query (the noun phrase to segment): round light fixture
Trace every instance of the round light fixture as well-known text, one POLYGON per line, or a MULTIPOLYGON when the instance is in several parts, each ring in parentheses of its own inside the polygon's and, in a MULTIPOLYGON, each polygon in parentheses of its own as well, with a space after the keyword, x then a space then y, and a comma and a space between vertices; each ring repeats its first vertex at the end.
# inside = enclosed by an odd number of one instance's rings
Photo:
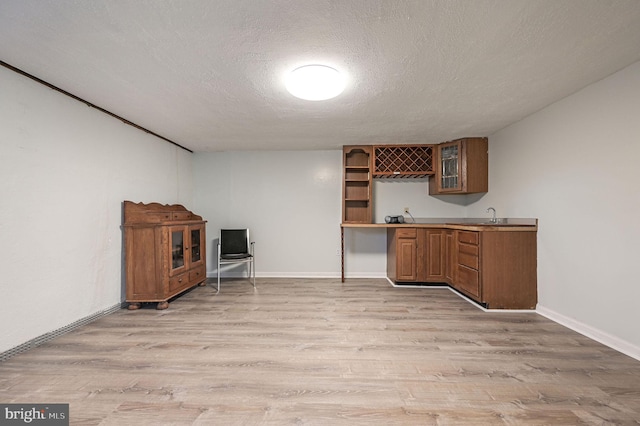
POLYGON ((341 74, 335 69, 325 65, 314 64, 302 66, 293 70, 288 76, 286 82, 287 90, 294 96, 305 100, 316 101, 331 99, 339 95, 345 89, 345 80, 341 74))

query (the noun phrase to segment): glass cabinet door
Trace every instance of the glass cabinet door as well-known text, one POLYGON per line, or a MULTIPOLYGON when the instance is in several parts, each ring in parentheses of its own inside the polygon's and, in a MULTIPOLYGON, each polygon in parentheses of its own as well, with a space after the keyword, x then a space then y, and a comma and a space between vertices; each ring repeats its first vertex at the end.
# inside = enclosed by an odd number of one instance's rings
POLYGON ((190 233, 191 241, 191 248, 190 246, 191 254, 191 262, 194 263, 198 262, 202 259, 201 246, 201 231, 200 227, 195 229, 191 229, 190 233))
POLYGON ((451 145, 447 144, 440 147, 440 190, 452 190, 459 189, 461 184, 460 177, 460 145, 457 143, 451 145))
POLYGON ((185 266, 185 236, 184 227, 178 228, 171 228, 170 232, 171 264, 171 270, 174 271, 177 269, 184 268, 185 266))

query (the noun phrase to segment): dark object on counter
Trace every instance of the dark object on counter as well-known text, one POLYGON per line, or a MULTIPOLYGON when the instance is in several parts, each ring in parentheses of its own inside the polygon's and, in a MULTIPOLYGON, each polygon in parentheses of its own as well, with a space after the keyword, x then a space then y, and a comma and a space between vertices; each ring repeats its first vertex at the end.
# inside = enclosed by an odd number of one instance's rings
POLYGON ((401 215, 397 215, 399 216, 386 216, 385 218, 385 222, 388 223, 404 223, 404 217, 401 215))

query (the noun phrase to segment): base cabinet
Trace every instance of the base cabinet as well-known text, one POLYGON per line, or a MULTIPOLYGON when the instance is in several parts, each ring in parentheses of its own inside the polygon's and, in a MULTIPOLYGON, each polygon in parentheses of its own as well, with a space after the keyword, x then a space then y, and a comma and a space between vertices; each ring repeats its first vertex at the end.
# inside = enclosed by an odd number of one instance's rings
POLYGON ((467 294, 476 300, 481 299, 480 282, 480 254, 479 250, 480 232, 464 231, 456 231, 456 257, 457 263, 455 277, 451 284, 455 288, 467 294))
POLYGON ((446 259, 445 254, 445 232, 439 229, 408 228, 389 228, 387 232, 387 276, 395 282, 442 282, 445 278, 446 259))
POLYGON ((393 281, 402 282, 415 282, 418 276, 417 259, 418 261, 417 240, 417 228, 389 228, 387 242, 387 274, 393 281))
POLYGON ((124 201, 124 225, 126 288, 126 300, 129 304, 129 309, 137 309, 145 302, 157 302, 157 309, 167 309, 168 300, 196 285, 203 284, 206 279, 206 254, 205 221, 180 205, 163 205, 156 203, 147 204, 124 201))
POLYGON ((419 281, 430 282, 441 282, 445 280, 446 276, 445 236, 445 231, 438 229, 418 229, 418 251, 419 255, 418 268, 418 277, 419 281))
POLYGON ((495 309, 535 309, 537 304, 537 241, 536 232, 515 232, 481 232, 480 274, 481 286, 481 296, 479 301, 488 308, 495 309))
POLYGON ((400 283, 422 282, 427 283, 446 283, 461 293, 489 309, 535 309, 537 302, 537 258, 536 231, 475 231, 429 228, 406 228, 387 228, 387 272, 390 280, 400 283))
POLYGON ((455 235, 455 257, 456 267, 454 276, 450 283, 452 287, 489 309, 535 309, 537 302, 537 260, 536 233, 525 231, 498 232, 494 231, 464 231, 456 230, 455 235))

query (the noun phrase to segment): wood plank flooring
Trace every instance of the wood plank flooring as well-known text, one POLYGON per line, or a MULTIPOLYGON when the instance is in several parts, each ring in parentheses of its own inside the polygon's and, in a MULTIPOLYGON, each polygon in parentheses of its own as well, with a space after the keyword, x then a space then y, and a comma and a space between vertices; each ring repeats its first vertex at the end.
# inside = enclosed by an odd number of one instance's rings
POLYGON ((508 424, 513 425, 640 424, 640 362, 617 352, 534 313, 485 313, 445 288, 392 288, 386 280, 280 279, 259 279, 255 292, 247 280, 225 280, 218 296, 212 285, 197 288, 173 301, 167 310, 157 311, 154 304, 133 312, 124 309, 0 363, 0 401, 6 403, 70 403, 71 425, 277 425, 298 424, 321 425, 389 425, 508 424))

